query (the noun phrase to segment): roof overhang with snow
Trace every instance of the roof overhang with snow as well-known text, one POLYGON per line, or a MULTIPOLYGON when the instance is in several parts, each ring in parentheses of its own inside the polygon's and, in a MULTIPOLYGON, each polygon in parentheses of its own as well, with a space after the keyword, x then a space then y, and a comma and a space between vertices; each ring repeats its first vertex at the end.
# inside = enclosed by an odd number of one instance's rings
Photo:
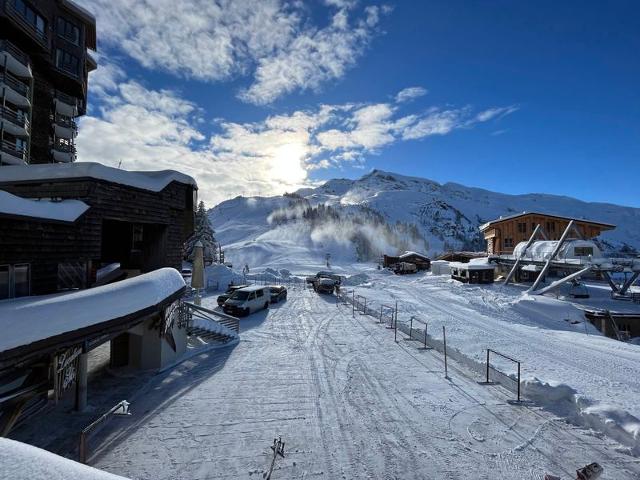
POLYGON ((173 170, 151 171, 128 171, 106 166, 98 163, 86 162, 74 162, 67 164, 51 164, 20 166, 7 166, 0 168, 0 185, 4 183, 27 183, 39 181, 55 181, 74 180, 90 178, 159 193, 173 181, 191 186, 197 190, 197 183, 193 178, 187 175, 173 170))
POLYGON ((573 221, 586 223, 600 226, 606 229, 615 229, 615 225, 602 222, 585 219, 581 219, 533 211, 527 212, 526 211, 521 213, 508 216, 504 216, 494 220, 485 223, 479 226, 480 231, 484 231, 491 227, 501 223, 525 216, 533 215, 553 218, 568 221, 574 220, 573 221))
POLYGON ((164 268, 136 277, 100 287, 76 291, 71 293, 26 297, 0 301, 0 329, 3 333, 0 339, 0 363, 62 348, 106 334, 125 330, 154 314, 159 313, 164 308, 180 298, 185 288, 184 280, 177 270, 170 268, 164 268))
POLYGON ((25 218, 59 222, 75 222, 90 208, 87 204, 78 200, 65 200, 56 202, 48 200, 31 200, 16 196, 4 191, 0 190, 0 217, 25 218))

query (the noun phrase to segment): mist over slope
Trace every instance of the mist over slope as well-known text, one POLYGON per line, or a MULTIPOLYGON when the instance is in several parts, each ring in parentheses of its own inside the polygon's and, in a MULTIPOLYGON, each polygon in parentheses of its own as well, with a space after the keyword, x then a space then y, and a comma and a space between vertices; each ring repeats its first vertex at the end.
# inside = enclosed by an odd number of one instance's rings
POLYGON ((303 264, 311 259, 322 260, 328 252, 334 260, 363 261, 375 259, 381 254, 415 250, 434 255, 450 249, 482 250, 486 247, 478 228, 480 224, 492 219, 525 211, 537 211, 578 218, 584 218, 618 225, 614 230, 599 237, 604 250, 610 253, 627 252, 640 249, 640 209, 603 203, 589 203, 568 197, 544 194, 509 195, 452 183, 440 184, 430 180, 375 170, 357 180, 339 179, 331 180, 318 187, 302 189, 294 193, 275 197, 238 197, 221 203, 209 211, 209 217, 217 233, 218 240, 225 246, 228 256, 234 263, 254 265, 275 264, 286 259, 288 263, 298 260, 303 264))

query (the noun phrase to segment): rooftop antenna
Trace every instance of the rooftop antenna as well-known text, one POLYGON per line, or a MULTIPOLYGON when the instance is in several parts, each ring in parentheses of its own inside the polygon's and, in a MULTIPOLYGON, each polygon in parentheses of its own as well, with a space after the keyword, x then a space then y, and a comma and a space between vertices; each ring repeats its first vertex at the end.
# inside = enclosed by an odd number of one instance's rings
POLYGON ((118 165, 118 167, 116 168, 121 169, 122 161, 122 159, 120 159, 118 165))

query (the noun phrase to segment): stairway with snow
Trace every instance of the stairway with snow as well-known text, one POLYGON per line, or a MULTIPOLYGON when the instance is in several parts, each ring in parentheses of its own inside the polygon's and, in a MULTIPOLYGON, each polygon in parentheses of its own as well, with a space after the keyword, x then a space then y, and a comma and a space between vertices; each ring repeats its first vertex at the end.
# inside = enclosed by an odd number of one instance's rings
POLYGON ((217 344, 224 345, 238 340, 239 336, 239 322, 238 318, 219 312, 205 308, 190 302, 183 302, 183 312, 187 325, 187 333, 193 339, 197 339, 204 344, 217 344))

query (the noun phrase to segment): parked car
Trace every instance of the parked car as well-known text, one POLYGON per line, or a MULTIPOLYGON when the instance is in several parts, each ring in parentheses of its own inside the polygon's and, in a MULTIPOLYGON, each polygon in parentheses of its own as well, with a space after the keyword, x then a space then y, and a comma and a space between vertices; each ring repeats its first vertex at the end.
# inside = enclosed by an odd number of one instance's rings
POLYGON ((229 299, 234 292, 242 288, 246 288, 250 285, 243 284, 245 285, 241 285, 229 286, 226 292, 223 294, 217 297, 217 302, 218 306, 222 306, 225 302, 225 301, 229 299))
POLYGON ((270 302, 270 292, 269 287, 261 286, 249 286, 243 288, 237 289, 223 305, 223 311, 228 314, 236 316, 245 316, 262 309, 267 309, 270 302))
POLYGON ((334 278, 326 277, 321 277, 316 280, 313 285, 314 289, 317 293, 327 293, 331 294, 340 286, 340 281, 334 278))
POLYGON ((287 298, 287 288, 283 286, 273 286, 269 287, 270 291, 271 303, 277 303, 281 300, 286 300, 287 298))

